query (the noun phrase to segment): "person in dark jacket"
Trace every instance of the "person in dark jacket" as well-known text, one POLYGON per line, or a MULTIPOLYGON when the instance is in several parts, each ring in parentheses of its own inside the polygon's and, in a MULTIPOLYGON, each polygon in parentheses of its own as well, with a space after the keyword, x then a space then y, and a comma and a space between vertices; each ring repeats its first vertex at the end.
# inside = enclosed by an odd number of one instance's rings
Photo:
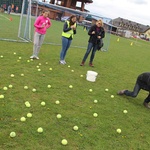
POLYGON ((98 20, 97 19, 96 24, 93 25, 89 30, 88 35, 90 36, 88 42, 88 46, 85 54, 80 65, 81 66, 83 66, 87 58, 91 51, 92 51, 90 59, 89 66, 93 67, 94 66, 93 63, 94 58, 96 50, 101 49, 101 48, 103 45, 102 39, 105 37, 105 32, 103 26, 103 22, 102 20, 98 20))
POLYGON ((148 104, 150 101, 150 72, 145 72, 141 74, 140 74, 137 78, 133 91, 126 90, 122 90, 118 92, 118 95, 124 95, 134 97, 136 97, 141 89, 149 92, 148 96, 146 98, 143 103, 143 104, 146 108, 150 109, 150 105, 148 104))

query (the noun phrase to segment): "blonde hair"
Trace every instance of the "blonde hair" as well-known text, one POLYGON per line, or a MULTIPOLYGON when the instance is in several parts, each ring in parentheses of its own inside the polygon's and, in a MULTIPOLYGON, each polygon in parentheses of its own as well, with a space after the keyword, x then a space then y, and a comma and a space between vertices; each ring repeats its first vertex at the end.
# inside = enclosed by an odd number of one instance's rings
POLYGON ((101 25, 102 26, 103 26, 103 22, 100 18, 99 21, 98 19, 96 23, 99 23, 100 21, 101 25))

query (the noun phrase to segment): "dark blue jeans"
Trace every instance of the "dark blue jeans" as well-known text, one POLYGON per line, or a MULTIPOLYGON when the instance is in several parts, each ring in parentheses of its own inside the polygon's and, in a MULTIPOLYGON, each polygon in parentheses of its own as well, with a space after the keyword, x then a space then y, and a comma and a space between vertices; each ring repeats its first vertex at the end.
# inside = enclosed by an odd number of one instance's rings
MULTIPOLYGON (((145 86, 143 83, 141 85, 140 82, 137 78, 137 81, 134 87, 133 91, 125 90, 124 94, 127 96, 136 97, 141 89, 148 91, 149 91, 146 84, 145 86)), ((144 102, 149 103, 150 101, 150 92, 149 95, 147 97, 144 101, 144 102)))
POLYGON ((60 60, 64 60, 66 55, 67 51, 69 48, 71 44, 72 40, 68 39, 69 38, 62 37, 62 48, 60 54, 60 60))
POLYGON ((95 55, 95 53, 97 49, 97 45, 89 42, 88 45, 87 50, 82 61, 85 62, 90 52, 92 51, 92 53, 90 59, 90 63, 92 63, 95 55))

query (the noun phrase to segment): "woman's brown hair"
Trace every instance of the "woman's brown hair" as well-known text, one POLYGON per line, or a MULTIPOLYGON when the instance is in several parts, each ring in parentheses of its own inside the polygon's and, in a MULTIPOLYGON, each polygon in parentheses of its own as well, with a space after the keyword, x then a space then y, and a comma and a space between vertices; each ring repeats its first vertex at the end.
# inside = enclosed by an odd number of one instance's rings
POLYGON ((70 24, 70 25, 74 25, 74 22, 72 22, 72 18, 74 18, 75 17, 76 19, 76 15, 72 15, 69 20, 70 24))

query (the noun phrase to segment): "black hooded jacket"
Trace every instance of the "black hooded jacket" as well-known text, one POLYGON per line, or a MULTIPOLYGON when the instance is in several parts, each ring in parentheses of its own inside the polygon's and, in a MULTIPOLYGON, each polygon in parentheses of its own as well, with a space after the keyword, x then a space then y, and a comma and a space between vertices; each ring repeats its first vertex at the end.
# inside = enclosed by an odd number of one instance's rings
POLYGON ((99 28, 95 25, 93 25, 90 29, 88 33, 88 35, 90 35, 88 42, 90 42, 94 44, 98 44, 100 40, 99 41, 98 36, 101 36, 101 39, 105 37, 105 32, 103 27, 100 27, 99 32, 97 32, 97 28, 99 28), (95 31, 95 34, 92 34, 93 31, 95 31))
POLYGON ((141 74, 140 74, 137 79, 137 83, 139 84, 141 88, 146 90, 149 91, 150 91, 150 72, 145 72, 141 74))

